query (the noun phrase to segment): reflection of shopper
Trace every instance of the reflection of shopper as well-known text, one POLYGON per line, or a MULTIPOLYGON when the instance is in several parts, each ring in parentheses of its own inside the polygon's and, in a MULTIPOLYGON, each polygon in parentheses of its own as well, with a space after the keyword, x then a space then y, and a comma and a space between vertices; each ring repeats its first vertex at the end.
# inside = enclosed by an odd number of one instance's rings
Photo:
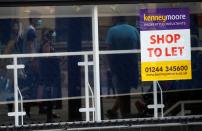
POLYGON ((25 33, 25 40, 23 48, 24 53, 35 53, 39 51, 40 44, 39 43, 38 41, 37 43, 37 33, 36 28, 40 26, 42 24, 42 20, 38 18, 29 18, 29 22, 30 24, 27 29, 25 33))
MULTIPOLYGON (((131 87, 136 87, 138 82, 138 69, 137 56, 134 54, 118 54, 114 55, 111 55, 109 59, 110 67, 112 72, 112 76, 114 81, 114 85, 116 89, 118 94, 123 94, 125 95, 118 96, 111 110, 108 110, 108 115, 116 116, 118 108, 119 110, 120 108, 121 117, 127 117, 130 113, 130 95, 127 94, 131 92, 130 91, 131 87)), ((136 28, 132 26, 127 24, 124 19, 124 17, 117 17, 112 20, 115 20, 116 25, 112 27, 108 30, 107 38, 106 42, 109 44, 109 48, 112 50, 123 50, 134 49, 138 47, 139 45, 139 34, 136 28)))
MULTIPOLYGON (((24 81, 24 86, 22 90, 22 94, 24 97, 24 99, 35 99, 36 97, 38 82, 39 69, 38 68, 38 60, 35 58, 25 58, 27 59, 23 59, 23 64, 25 64, 25 69, 26 77, 24 81)), ((36 29, 42 24, 42 20, 39 18, 36 17, 39 17, 39 13, 34 11, 30 12, 29 25, 24 34, 23 53, 35 53, 39 52, 40 43, 37 41, 38 37, 38 35, 36 29), (33 18, 34 16, 35 18, 33 18)), ((25 106, 25 110, 27 114, 28 117, 30 117, 30 111, 31 103, 26 103, 25 106)))
MULTIPOLYGON (((39 62, 40 76, 40 84, 38 88, 38 95, 41 94, 40 98, 38 99, 51 99, 61 97, 60 94, 61 89, 60 88, 60 72, 59 63, 59 59, 55 57, 47 57, 45 58, 40 58, 39 62)), ((53 107, 56 103, 49 101, 42 103, 43 105, 40 106, 40 110, 38 111, 45 111, 47 116, 47 122, 51 122, 53 117, 56 117, 56 115, 52 113, 53 107)), ((41 53, 49 53, 53 51, 53 49, 51 45, 51 41, 48 39, 44 39, 43 43, 41 46, 41 53)))
MULTIPOLYGON (((5 49, 3 53, 6 54, 18 53, 22 53, 22 47, 23 43, 22 30, 21 24, 18 19, 13 19, 11 23, 11 33, 10 38, 5 49)), ((6 79, 6 82, 4 86, 6 90, 5 91, 4 93, 7 94, 6 97, 7 100, 13 100, 13 71, 5 69, 6 65, 10 64, 13 62, 9 60, 4 59, 6 60, 1 61, 4 65, 4 69, 6 74, 4 76, 2 71, 1 73, 1 81, 0 83, 3 84, 2 80, 5 79, 6 79)), ((12 104, 9 104, 8 107, 8 111, 11 112, 12 110, 12 104)), ((21 79, 19 71, 18 72, 18 81, 22 80, 21 79)), ((19 86, 21 86, 21 84, 19 81, 19 86)))
POLYGON ((23 40, 22 31, 21 23, 17 20, 13 20, 12 23, 11 32, 11 36, 9 41, 4 51, 5 54, 18 53, 22 53, 23 40))

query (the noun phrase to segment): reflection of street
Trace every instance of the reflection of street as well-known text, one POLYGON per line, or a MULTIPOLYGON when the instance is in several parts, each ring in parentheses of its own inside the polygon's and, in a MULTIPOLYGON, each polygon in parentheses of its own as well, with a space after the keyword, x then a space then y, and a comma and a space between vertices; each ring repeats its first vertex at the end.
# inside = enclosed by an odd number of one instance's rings
MULTIPOLYGON (((31 117, 29 118, 25 116, 24 119, 25 122, 26 120, 26 123, 42 123, 46 122, 46 115, 44 114, 38 114, 39 109, 37 105, 37 102, 31 104, 34 106, 31 109, 31 117)), ((62 109, 57 110, 53 110, 53 112, 60 116, 59 118, 54 118, 53 122, 54 121, 58 121, 56 122, 63 121, 67 121, 68 117, 68 109, 67 111, 68 102, 67 100, 63 100, 62 105, 62 109)), ((1 117, 0 125, 6 125, 14 122, 14 119, 12 117, 8 117, 7 114, 7 105, 0 105, 1 112, 0 113, 0 119, 1 117)), ((114 97, 107 97, 102 99, 103 105, 103 112, 106 112, 111 106, 114 103, 115 99, 114 97)), ((136 114, 137 112, 137 110, 134 104, 134 102, 141 99, 141 95, 136 95, 131 97, 132 99, 131 108, 132 114, 136 114)), ((103 114, 104 118, 104 119, 108 119, 105 114, 103 114)), ((83 119, 85 118, 84 114, 83 116, 82 115, 83 119)), ((82 102, 84 103, 84 98, 82 102)))

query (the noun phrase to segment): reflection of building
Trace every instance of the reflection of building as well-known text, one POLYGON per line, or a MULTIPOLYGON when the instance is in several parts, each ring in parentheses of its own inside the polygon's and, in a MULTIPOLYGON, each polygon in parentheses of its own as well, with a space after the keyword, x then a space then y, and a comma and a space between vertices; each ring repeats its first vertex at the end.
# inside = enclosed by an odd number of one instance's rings
MULTIPOLYGON (((164 103, 166 107, 164 109, 168 116, 177 116, 176 119, 182 115, 196 115, 198 116, 202 114, 201 109, 202 111, 201 103, 202 99, 201 95, 201 86, 200 81, 202 76, 201 67, 201 52, 202 28, 201 15, 202 11, 201 6, 202 2, 182 2, 178 0, 176 3, 157 1, 147 1, 142 2, 138 1, 136 3, 128 1, 104 1, 92 2, 98 5, 99 44, 100 54, 100 82, 102 98, 102 120, 110 119, 105 114, 114 101, 115 100, 114 95, 122 95, 112 91, 108 95, 107 91, 110 85, 110 79, 107 77, 112 77, 106 73, 110 71, 108 61, 109 53, 119 54, 122 53, 133 53, 134 50, 105 52, 108 48, 105 42, 107 31, 113 24, 112 18, 116 16, 124 16, 129 24, 139 28, 139 9, 148 8, 178 8, 187 7, 190 9, 191 19, 191 33, 192 39, 191 43, 194 47, 192 51, 193 80, 189 81, 170 81, 160 82, 164 92, 164 103)), ((71 2, 59 0, 50 2, 50 1, 33 2, 36 0, 34 0, 23 2, 12 0, 14 2, 8 3, 6 1, 2 0, 0 7, 0 52, 3 53, 3 51, 7 46, 11 35, 12 19, 19 19, 24 29, 28 24, 28 14, 33 10, 40 11, 43 22, 41 26, 36 29, 39 36, 39 40, 42 44, 41 36, 42 31, 45 27, 56 31, 56 36, 53 41, 54 52, 77 52, 86 53, 87 50, 91 53, 88 54, 89 61, 93 61, 93 44, 92 40, 93 36, 92 27, 93 25, 91 16, 93 7, 90 0, 87 0, 80 3, 76 0, 71 2), (9 7, 11 3, 13 7, 9 7)), ((62 96, 59 98, 25 100, 25 102, 31 102, 31 119, 25 117, 25 123, 38 122, 46 122, 43 112, 38 113, 38 105, 43 104, 43 101, 62 101, 62 105, 55 106, 54 111, 55 115, 60 115, 53 121, 57 122, 62 121, 72 121, 69 118, 71 112, 73 117, 78 114, 79 120, 85 120, 85 114, 82 114, 78 111, 80 107, 85 107, 85 98, 84 100, 85 89, 84 68, 78 66, 78 62, 84 62, 84 56, 61 56, 61 53, 59 57, 60 61, 61 87, 61 92, 62 96), (70 105, 76 106, 74 107, 75 112, 71 111, 70 105)), ((153 111, 146 108, 147 104, 153 103, 152 88, 152 82, 139 82, 138 89, 131 88, 131 108, 132 114, 127 118, 147 117, 151 118, 153 115, 153 111)), ((8 105, 8 103, 12 103, 13 98, 5 100, 5 97, 1 95, 0 100, 0 124, 8 125, 8 123, 14 123, 14 121, 7 116, 8 107, 12 109, 12 104, 8 105)), ((7 78, 5 60, 2 60, 0 55, 0 78, 7 78)), ((94 87, 93 68, 89 67, 89 76, 90 86, 94 87)), ((0 90, 0 94, 4 94, 6 90, 1 88, 7 86, 0 86, 0 90)), ((38 97, 42 92, 38 90, 35 92, 38 97)), ((194 120, 184 117, 182 121, 189 119, 189 123, 194 120)), ((19 84, 23 84, 23 80, 19 80, 19 84)), ((9 57, 9 63, 12 63, 12 59, 9 57)), ((23 59, 18 58, 20 64, 23 59)), ((13 89, 12 83, 9 88, 13 89)), ((139 78, 141 78, 141 74, 139 72, 139 78)), ((93 102, 90 101, 90 107, 93 102)))

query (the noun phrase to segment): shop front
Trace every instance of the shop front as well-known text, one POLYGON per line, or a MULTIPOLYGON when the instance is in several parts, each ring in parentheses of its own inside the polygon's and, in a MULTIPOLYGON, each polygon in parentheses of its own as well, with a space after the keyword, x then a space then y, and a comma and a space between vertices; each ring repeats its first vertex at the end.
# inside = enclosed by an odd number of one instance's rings
POLYGON ((1 1, 0 10, 0 120, 0 125, 12 125, 19 126, 34 123, 85 122, 99 122, 109 120, 143 120, 170 118, 185 118, 189 119, 190 115, 199 118, 202 114, 202 86, 201 82, 202 78, 202 9, 202 2, 198 1, 170 1, 166 2, 158 1, 71 1, 40 1, 1 1))

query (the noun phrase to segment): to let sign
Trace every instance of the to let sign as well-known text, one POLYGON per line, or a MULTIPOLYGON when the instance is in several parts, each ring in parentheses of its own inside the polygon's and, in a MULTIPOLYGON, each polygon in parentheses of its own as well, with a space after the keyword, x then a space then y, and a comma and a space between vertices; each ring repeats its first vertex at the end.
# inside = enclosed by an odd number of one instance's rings
POLYGON ((189 9, 185 8, 160 8, 156 9, 140 9, 140 26, 141 32, 140 30, 141 48, 141 71, 142 81, 173 80, 177 80, 190 79, 192 78, 191 73, 191 58, 190 35, 190 26, 189 9))

